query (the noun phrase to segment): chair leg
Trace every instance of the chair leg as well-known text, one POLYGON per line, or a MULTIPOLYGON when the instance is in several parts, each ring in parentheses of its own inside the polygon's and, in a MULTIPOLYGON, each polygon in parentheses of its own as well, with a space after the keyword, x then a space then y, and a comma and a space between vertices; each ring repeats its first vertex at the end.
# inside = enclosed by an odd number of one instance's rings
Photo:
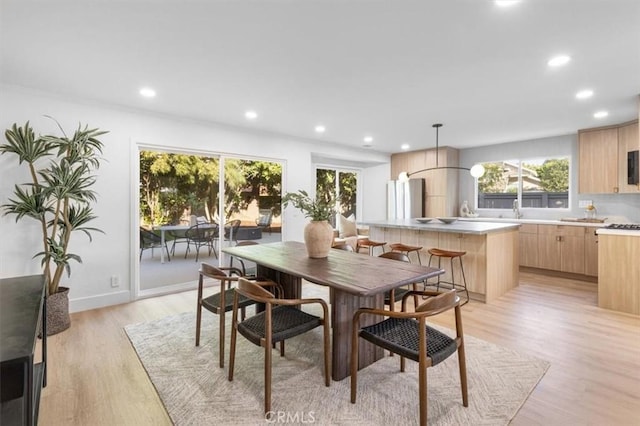
MULTIPOLYGON (((221 307, 219 314, 220 318, 219 327, 219 364, 220 368, 224 368, 224 348, 225 344, 224 340, 225 336, 225 316, 224 307, 221 307)), ((224 301, 224 290, 221 293, 221 300, 224 301)), ((221 304, 225 304, 222 301, 221 304)))
POLYGON ((281 341, 280 342, 280 356, 283 357, 285 356, 285 341, 283 340, 281 341))
POLYGON ((331 372, 330 335, 330 327, 329 322, 327 318, 324 318, 324 362, 325 384, 328 388, 330 386, 331 378, 330 376, 331 372))
POLYGON ((264 378, 265 386, 265 393, 264 408, 265 414, 271 411, 271 367, 272 361, 271 359, 272 355, 271 348, 271 344, 265 344, 265 355, 264 366, 265 374, 264 378))
POLYGON ((459 373, 460 371, 461 389, 463 402, 463 406, 468 407, 468 391, 467 382, 466 363, 466 359, 464 343, 464 337, 462 328, 461 313, 460 306, 455 307, 456 327, 456 332, 457 336, 460 340, 460 344, 457 350, 458 351, 459 373))
POLYGON ((168 262, 169 261, 171 261, 171 259, 168 248, 165 242, 165 247, 164 247, 166 251, 167 255, 168 262))
POLYGON ((230 345, 230 357, 228 379, 230 381, 234 380, 233 379, 235 360, 236 345, 237 335, 237 310, 234 310, 232 316, 231 338, 230 345))
POLYGON ((419 394, 420 426, 427 426, 427 420, 428 414, 427 410, 428 406, 427 395, 427 367, 421 362, 419 365, 419 394))
POLYGON ((199 346, 200 342, 201 319, 202 315, 200 301, 198 301, 197 313, 196 320, 196 331, 195 342, 195 346, 199 346))
POLYGON ((358 357, 358 328, 359 324, 354 321, 353 325, 352 338, 351 359, 350 363, 351 396, 351 403, 356 403, 357 383, 358 357))
POLYGON ((467 299, 462 305, 463 305, 469 302, 470 301, 468 289, 467 285, 466 278, 463 266, 462 257, 459 257, 460 267, 465 290, 467 299))

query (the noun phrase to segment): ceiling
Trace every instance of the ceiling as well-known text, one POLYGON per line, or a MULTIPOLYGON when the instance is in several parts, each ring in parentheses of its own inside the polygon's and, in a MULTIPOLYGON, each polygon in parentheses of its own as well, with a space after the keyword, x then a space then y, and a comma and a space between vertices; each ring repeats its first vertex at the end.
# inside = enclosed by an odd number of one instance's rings
POLYGON ((63 0, 56 1, 0 0, 0 81, 4 84, 28 87, 76 99, 310 139, 361 147, 365 136, 373 137, 370 149, 397 153, 404 142, 413 150, 435 146, 433 123, 441 122, 440 144, 462 148, 576 133, 578 129, 618 123, 637 118, 640 89, 640 0, 524 0, 511 8, 499 8, 490 0, 323 0, 217 0, 147 1, 63 0), (547 67, 548 58, 561 53, 572 56, 567 66, 555 69, 547 67), (142 98, 137 91, 144 86, 154 87, 158 95, 152 99, 142 98), (591 88, 595 96, 581 101, 574 98, 577 90, 591 88), (258 112, 258 118, 249 122, 243 115, 249 108, 258 112), (597 110, 607 110, 610 116, 598 120, 592 116, 597 110), (319 123, 327 127, 321 136, 313 129, 319 123))

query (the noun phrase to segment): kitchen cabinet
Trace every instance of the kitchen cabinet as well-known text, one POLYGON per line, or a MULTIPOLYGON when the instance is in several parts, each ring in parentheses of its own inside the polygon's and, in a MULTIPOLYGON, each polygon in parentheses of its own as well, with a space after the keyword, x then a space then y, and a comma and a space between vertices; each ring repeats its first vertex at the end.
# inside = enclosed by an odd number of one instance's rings
POLYGON ((640 315, 640 262, 636 261, 640 258, 640 236, 636 235, 608 234, 604 233, 598 236, 599 275, 598 280, 598 307, 636 315, 640 315))
POLYGON ((640 150, 640 139, 638 122, 636 121, 620 126, 618 130, 618 149, 619 153, 618 158, 618 171, 619 193, 631 193, 640 194, 640 184, 628 185, 627 174, 627 170, 628 152, 633 151, 640 150))
POLYGON ((586 129, 578 131, 579 177, 578 193, 640 193, 640 185, 629 185, 627 181, 627 155, 628 151, 640 150, 640 139, 638 125, 638 120, 618 125, 592 129, 586 129))
POLYGON ((585 256, 585 275, 598 277, 598 237, 596 233, 597 228, 593 227, 584 227, 584 234, 585 256))
POLYGON ((585 274, 585 250, 584 227, 557 225, 538 225, 538 268, 581 274, 585 274))
MULTIPOLYGON (((458 188, 458 179, 461 171, 443 168, 417 174, 412 177, 425 179, 425 216, 430 217, 436 217, 457 216, 458 188)), ((436 149, 424 150, 392 154, 391 159, 391 179, 397 179, 400 172, 405 171, 410 173, 419 170, 436 167, 436 149)), ((451 166, 458 166, 458 150, 448 147, 442 147, 437 150, 437 163, 438 167, 451 166)))
POLYGON ((524 224, 520 226, 519 235, 520 248, 519 257, 519 262, 520 266, 532 267, 537 268, 539 264, 538 257, 538 225, 534 224, 524 224))

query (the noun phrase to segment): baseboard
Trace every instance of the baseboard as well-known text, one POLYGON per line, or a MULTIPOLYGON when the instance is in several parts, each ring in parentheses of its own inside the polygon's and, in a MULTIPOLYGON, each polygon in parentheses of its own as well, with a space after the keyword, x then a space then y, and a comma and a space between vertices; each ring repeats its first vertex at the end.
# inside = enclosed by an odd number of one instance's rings
POLYGON ((522 266, 518 268, 522 272, 527 272, 542 275, 562 278, 566 278, 576 280, 594 283, 598 282, 598 276, 591 276, 580 274, 564 272, 544 269, 522 266))
POLYGON ((80 298, 70 299, 69 304, 69 310, 71 313, 84 311, 99 308, 130 302, 132 300, 130 291, 120 291, 118 292, 105 294, 80 298))

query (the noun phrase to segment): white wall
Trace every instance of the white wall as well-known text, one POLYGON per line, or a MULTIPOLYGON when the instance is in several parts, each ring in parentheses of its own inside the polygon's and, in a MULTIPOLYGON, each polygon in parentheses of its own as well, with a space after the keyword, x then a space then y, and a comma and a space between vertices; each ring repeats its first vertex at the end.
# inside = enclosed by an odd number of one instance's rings
MULTIPOLYGON (((460 166, 465 167, 470 167, 477 163, 516 159, 564 156, 570 157, 570 209, 523 209, 524 218, 535 219, 559 219, 563 217, 583 217, 584 209, 578 207, 578 200, 592 200, 598 210, 598 217, 607 217, 614 221, 626 221, 640 223, 640 195, 634 194, 578 194, 578 158, 577 131, 576 134, 501 144, 460 150, 460 166)), ((472 179, 461 179, 460 194, 460 201, 467 200, 473 206, 474 192, 472 179)), ((480 211, 481 216, 497 216, 512 217, 512 210, 495 210, 487 209, 480 211)))
MULTIPOLYGON (((62 284, 70 287, 71 310, 76 311, 130 301, 132 296, 133 267, 136 257, 137 219, 132 201, 137 185, 132 179, 132 170, 136 168, 135 147, 138 143, 168 148, 181 148, 214 153, 256 157, 284 161, 283 191, 311 190, 313 186, 311 158, 312 152, 323 153, 334 158, 357 159, 368 164, 379 164, 362 170, 365 190, 363 198, 366 219, 384 215, 384 183, 389 175, 389 156, 364 149, 350 149, 336 145, 325 144, 211 124, 149 114, 59 98, 15 87, 0 86, 0 126, 5 129, 16 123, 23 125, 28 119, 39 134, 59 133, 55 124, 43 115, 53 116, 67 132, 73 131, 79 123, 110 131, 101 138, 105 144, 104 158, 96 187, 100 200, 95 209, 98 219, 92 223, 106 234, 95 234, 93 243, 89 243, 83 235, 75 235, 71 251, 81 254, 83 264, 72 264, 72 275, 62 284), (120 277, 121 285, 117 288, 110 287, 110 277, 114 275, 120 277)), ((3 242, 0 248, 0 277, 6 277, 40 273, 39 260, 31 258, 39 250, 40 240, 37 224, 24 221, 16 224, 13 216, 0 216, 0 229, 3 242)), ((0 158, 0 201, 3 205, 12 192, 14 183, 29 181, 26 167, 19 167, 14 157, 3 154, 0 158)), ((300 212, 290 208, 284 212, 283 240, 302 240, 302 231, 306 220, 300 212)))

